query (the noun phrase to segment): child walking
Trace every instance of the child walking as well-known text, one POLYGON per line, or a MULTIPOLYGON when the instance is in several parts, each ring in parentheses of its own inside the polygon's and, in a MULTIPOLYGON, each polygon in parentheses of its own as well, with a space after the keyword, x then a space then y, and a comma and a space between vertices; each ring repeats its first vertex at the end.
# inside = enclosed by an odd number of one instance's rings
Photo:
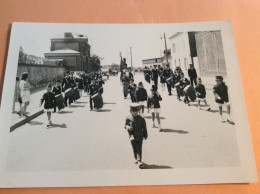
POLYGON ((140 106, 139 111, 140 116, 144 117, 142 116, 144 116, 144 109, 147 99, 148 96, 147 93, 146 89, 143 87, 143 83, 141 82, 139 82, 138 87, 136 91, 136 100, 139 106, 140 106))
MULTIPOLYGON (((198 105, 199 109, 202 109, 200 104, 202 100, 204 102, 206 106, 210 106, 207 104, 206 97, 206 91, 205 87, 202 83, 202 82, 201 78, 198 78, 197 81, 197 85, 195 87, 196 95, 198 99, 198 105)), ((209 111, 210 111, 211 108, 210 107, 206 110, 209 111)))
POLYGON ((47 85, 47 89, 46 93, 44 93, 41 99, 40 104, 40 108, 42 105, 44 101, 44 108, 47 114, 48 122, 47 127, 50 127, 52 125, 51 118, 51 112, 54 107, 55 107, 56 101, 54 93, 51 92, 52 88, 51 84, 47 85))
POLYGON ((150 110, 151 109, 153 124, 153 128, 155 128, 155 116, 156 116, 159 127, 159 131, 161 132, 162 131, 161 127, 160 116, 160 102, 162 99, 160 95, 157 90, 158 90, 158 87, 156 85, 152 85, 151 91, 151 95, 148 98, 147 102, 148 114, 150 110))

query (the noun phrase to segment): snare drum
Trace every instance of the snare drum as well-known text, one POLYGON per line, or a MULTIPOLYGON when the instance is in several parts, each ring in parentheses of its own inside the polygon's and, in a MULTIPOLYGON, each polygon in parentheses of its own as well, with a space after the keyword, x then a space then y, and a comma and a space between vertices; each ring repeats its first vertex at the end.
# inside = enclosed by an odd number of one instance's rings
POLYGON ((71 88, 67 88, 69 89, 66 89, 64 93, 65 93, 65 95, 69 98, 74 95, 74 90, 71 88))
POLYGON ((95 109, 96 108, 102 108, 103 106, 103 101, 102 96, 98 93, 95 94, 90 97, 93 99, 95 109))
POLYGON ((196 93, 194 87, 190 85, 189 85, 185 87, 184 90, 184 91, 186 94, 190 99, 192 101, 196 100, 196 93))
POLYGON ((59 94, 55 96, 56 102, 56 106, 57 104, 58 109, 63 109, 64 107, 64 99, 62 94, 59 94))
POLYGON ((74 90, 73 99, 76 100, 80 99, 80 95, 79 91, 77 87, 75 87, 74 90))

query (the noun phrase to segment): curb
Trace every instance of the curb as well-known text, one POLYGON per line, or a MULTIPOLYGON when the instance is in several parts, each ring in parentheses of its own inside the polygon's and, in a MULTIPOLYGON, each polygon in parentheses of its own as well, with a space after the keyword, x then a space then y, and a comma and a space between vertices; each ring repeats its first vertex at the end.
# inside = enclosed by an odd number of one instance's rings
POLYGON ((39 109, 39 110, 32 112, 33 113, 29 115, 29 116, 17 121, 16 123, 12 124, 10 128, 10 132, 14 131, 15 129, 25 124, 26 123, 27 123, 33 119, 44 113, 44 109, 39 109))

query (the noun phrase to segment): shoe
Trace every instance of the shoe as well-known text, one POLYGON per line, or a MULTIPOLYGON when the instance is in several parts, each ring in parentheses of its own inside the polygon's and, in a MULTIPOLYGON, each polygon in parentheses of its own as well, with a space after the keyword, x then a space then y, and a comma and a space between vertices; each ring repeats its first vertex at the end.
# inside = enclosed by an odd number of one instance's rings
POLYGON ((138 164, 138 160, 134 160, 136 161, 133 163, 138 164))
POLYGON ((208 108, 207 111, 210 111, 211 109, 212 108, 208 108))
POLYGON ((164 131, 160 128, 159 132, 160 132, 164 131))
POLYGON ((153 126, 154 129, 156 127, 154 123, 153 126))
POLYGON ((52 125, 53 124, 50 120, 49 123, 49 125, 52 125))

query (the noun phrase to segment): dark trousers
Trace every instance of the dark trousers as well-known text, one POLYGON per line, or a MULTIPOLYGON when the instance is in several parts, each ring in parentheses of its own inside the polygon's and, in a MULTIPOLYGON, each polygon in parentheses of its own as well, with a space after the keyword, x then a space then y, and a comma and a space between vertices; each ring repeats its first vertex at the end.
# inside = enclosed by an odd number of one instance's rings
POLYGON ((194 84, 193 84, 194 82, 196 87, 197 83, 196 78, 190 77, 190 81, 192 86, 194 86, 194 84))
POLYGON ((154 80, 154 85, 158 86, 158 77, 155 77, 154 80))
POLYGON ((131 143, 135 159, 139 161, 142 161, 142 141, 140 141, 132 140, 131 143))
POLYGON ((73 101, 73 98, 71 97, 68 98, 65 94, 64 101, 65 106, 67 106, 68 104, 68 99, 69 101, 69 106, 73 101))
POLYGON ((93 108, 93 101, 91 97, 91 95, 89 100, 90 106, 91 111, 93 108))
POLYGON ((171 84, 167 83, 168 94, 169 93, 171 96, 172 92, 171 94, 172 88, 171 84))
POLYGON ((184 101, 185 103, 189 103, 189 99, 186 93, 184 91, 184 97, 185 95, 184 101))
POLYGON ((136 98, 134 94, 131 92, 130 93, 132 103, 136 102, 136 98))

